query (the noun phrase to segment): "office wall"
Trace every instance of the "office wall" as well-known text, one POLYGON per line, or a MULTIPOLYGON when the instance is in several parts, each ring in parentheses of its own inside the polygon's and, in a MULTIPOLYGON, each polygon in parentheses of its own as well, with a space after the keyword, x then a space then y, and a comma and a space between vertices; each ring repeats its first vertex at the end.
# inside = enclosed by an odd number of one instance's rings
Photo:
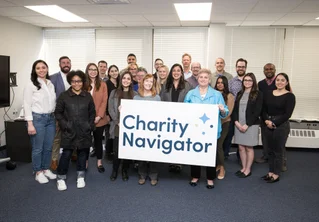
MULTIPOLYGON (((31 25, 3 17, 0 17, 0 28, 1 32, 0 37, 0 54, 10 56, 10 64, 11 72, 17 72, 17 81, 18 87, 14 87, 15 98, 11 108, 8 114, 12 119, 13 116, 13 109, 20 110, 22 103, 23 93, 23 89, 24 85, 30 78, 31 66, 35 60, 41 57, 41 50, 43 39, 42 28, 31 25)), ((4 110, 2 107, 0 110, 0 132, 4 131, 4 122, 3 118, 4 114, 4 110)), ((2 134, 1 139, 1 145, 5 145, 5 134, 2 134)), ((11 93, 10 91, 12 100, 12 90, 11 93)), ((6 119, 10 119, 7 116, 6 119)))

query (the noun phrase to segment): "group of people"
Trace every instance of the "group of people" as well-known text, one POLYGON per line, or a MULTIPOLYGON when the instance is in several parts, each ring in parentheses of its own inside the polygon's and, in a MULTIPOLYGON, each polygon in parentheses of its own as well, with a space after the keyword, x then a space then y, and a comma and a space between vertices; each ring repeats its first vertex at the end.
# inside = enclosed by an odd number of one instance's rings
MULTIPOLYGON (((111 181, 116 180, 122 162, 121 173, 123 181, 129 180, 128 169, 132 161, 118 159, 119 143, 119 135, 121 104, 121 99, 128 99, 150 101, 181 102, 199 104, 215 104, 219 107, 217 144, 216 167, 206 167, 207 189, 214 189, 214 178, 223 179, 226 173, 224 159, 228 157, 233 137, 233 143, 238 144, 238 151, 242 168, 235 173, 240 178, 245 178, 251 175, 251 167, 254 161, 254 146, 258 145, 258 131, 261 126, 262 140, 264 149, 263 156, 255 162, 269 162, 269 172, 261 178, 270 183, 279 181, 281 171, 286 165, 285 144, 290 130, 289 123, 295 104, 295 97, 290 88, 288 76, 284 73, 275 74, 276 70, 274 65, 270 63, 264 66, 265 79, 257 83, 255 75, 251 73, 246 73, 247 61, 241 58, 236 61, 236 77, 224 71, 225 61, 220 57, 215 62, 216 72, 212 73, 209 69, 201 68, 201 64, 197 62, 191 62, 191 55, 185 53, 182 57, 182 64, 176 63, 169 69, 160 58, 154 61, 155 74, 149 74, 145 68, 138 66, 135 54, 129 54, 127 58, 128 66, 121 71, 115 64, 108 67, 107 62, 102 60, 98 64, 90 63, 86 66, 85 73, 79 70, 71 72, 71 60, 66 55, 59 59, 60 72, 49 76, 48 66, 44 60, 36 60, 32 66, 31 80, 24 88, 24 103, 25 117, 32 147, 32 163, 35 179, 41 184, 48 183, 50 179, 56 179, 58 190, 67 190, 66 181, 70 159, 76 160, 77 174, 77 188, 85 187, 85 174, 88 168, 88 162, 90 147, 94 149, 92 156, 96 156, 96 165, 99 173, 105 172, 102 159, 103 155, 103 134, 105 138, 106 157, 113 160, 112 172, 110 177, 111 181), (64 149, 60 156, 60 148, 64 149), (55 175, 51 170, 56 171, 55 175)), ((148 161, 133 161, 138 171, 139 177, 138 184, 143 185, 149 177, 154 187, 158 182, 158 163, 148 161)), ((191 166, 191 186, 196 186, 201 176, 201 166, 191 166)), ((169 172, 178 172, 182 171, 182 165, 170 163, 169 172)))

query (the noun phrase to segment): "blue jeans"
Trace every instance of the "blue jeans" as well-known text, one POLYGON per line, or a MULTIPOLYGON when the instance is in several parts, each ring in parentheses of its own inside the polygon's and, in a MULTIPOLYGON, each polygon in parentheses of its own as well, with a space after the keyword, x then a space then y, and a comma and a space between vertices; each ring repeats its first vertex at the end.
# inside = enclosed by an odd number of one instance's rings
POLYGON ((51 160, 52 147, 55 134, 56 128, 55 118, 53 113, 48 114, 44 114, 32 113, 33 117, 33 124, 36 130, 36 134, 30 136, 31 143, 32 147, 32 157, 33 171, 36 172, 49 169, 51 160))

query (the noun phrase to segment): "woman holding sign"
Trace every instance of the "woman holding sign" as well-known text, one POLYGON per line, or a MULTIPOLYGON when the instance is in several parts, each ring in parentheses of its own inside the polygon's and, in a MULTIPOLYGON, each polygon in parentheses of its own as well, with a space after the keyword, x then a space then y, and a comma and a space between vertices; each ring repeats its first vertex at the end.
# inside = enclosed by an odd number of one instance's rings
MULTIPOLYGON (((109 102, 108 111, 110 116, 112 120, 110 124, 110 136, 115 137, 113 145, 114 156, 113 159, 113 168, 112 173, 110 177, 111 181, 116 180, 119 168, 121 161, 118 157, 119 143, 119 129, 120 111, 121 99, 132 99, 136 94, 133 89, 133 79, 132 74, 126 71, 121 74, 118 88, 113 90, 110 95, 109 102)), ((127 181, 129 177, 127 171, 129 167, 129 160, 123 160, 122 167, 122 180, 127 181)))
MULTIPOLYGON (((174 64, 171 68, 171 69, 167 78, 166 83, 163 84, 160 95, 162 101, 173 102, 183 102, 186 95, 192 88, 190 84, 184 79, 184 72, 182 66, 179 64, 174 64)), ((180 172, 182 168, 181 165, 173 164, 171 164, 170 167, 169 171, 172 172, 180 172)))
MULTIPOLYGON (((156 82, 152 74, 147 74, 143 79, 138 90, 138 95, 134 96, 133 100, 140 100, 157 101, 161 101, 161 98, 156 93, 156 82)), ((147 176, 149 176, 151 180, 151 185, 154 186, 157 184, 158 180, 158 172, 156 168, 156 163, 152 162, 140 161, 138 167, 139 179, 138 183, 142 185, 144 184, 147 176)))
MULTIPOLYGON (((218 133, 217 138, 219 138, 221 133, 221 119, 226 117, 229 113, 228 108, 225 104, 225 102, 221 93, 214 89, 210 86, 210 82, 212 77, 211 71, 208 69, 200 69, 198 76, 198 81, 199 85, 194 89, 188 92, 185 98, 184 102, 188 103, 211 104, 218 104, 219 110, 220 111, 218 123, 218 133)), ((208 190, 214 188, 214 184, 213 181, 216 177, 216 167, 206 167, 207 186, 208 190)), ((191 173, 192 179, 190 183, 191 186, 196 186, 201 175, 201 166, 191 166, 191 173)))

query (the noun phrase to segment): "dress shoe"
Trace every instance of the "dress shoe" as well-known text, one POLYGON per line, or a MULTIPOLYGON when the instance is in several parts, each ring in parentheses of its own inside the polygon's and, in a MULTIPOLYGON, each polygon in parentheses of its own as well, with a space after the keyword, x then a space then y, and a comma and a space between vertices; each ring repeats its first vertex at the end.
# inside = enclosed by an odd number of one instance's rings
POLYGON ((242 171, 239 170, 235 172, 235 175, 238 176, 242 174, 243 174, 242 171))
POLYGON ((129 178, 128 174, 126 170, 122 170, 122 179, 123 181, 127 181, 129 178))
POLYGON ((95 149, 94 148, 90 154, 90 157, 95 157, 96 155, 95 149))
POLYGON ((113 170, 111 175, 110 178, 111 181, 115 181, 117 178, 117 171, 115 171, 113 170))
POLYGON ((214 184, 212 185, 207 184, 206 187, 208 189, 213 189, 214 188, 214 184))
POLYGON ((276 179, 275 180, 272 176, 268 181, 267 179, 267 183, 274 183, 279 181, 280 180, 279 177, 276 179))
POLYGON ((269 174, 267 174, 263 176, 260 178, 266 181, 270 180, 270 179, 273 177, 269 176, 269 174))
POLYGON ((219 174, 218 174, 217 178, 220 180, 224 179, 226 171, 225 173, 225 169, 224 166, 220 166, 219 174))
POLYGON ((50 170, 56 171, 58 166, 58 161, 56 160, 52 160, 50 168, 52 169, 50 170))
POLYGON ((246 178, 252 175, 251 171, 250 173, 246 175, 247 174, 243 173, 237 176, 240 178, 246 178))
POLYGON ((141 185, 145 184, 146 181, 145 178, 141 178, 138 180, 138 184, 141 185))
POLYGON ((151 185, 154 186, 156 186, 158 182, 158 180, 154 179, 151 180, 151 185))
POLYGON ((192 187, 193 187, 197 186, 198 182, 198 180, 195 182, 191 180, 189 183, 192 187))
POLYGON ((103 165, 99 165, 97 168, 99 173, 104 173, 105 171, 105 167, 104 169, 103 165))

